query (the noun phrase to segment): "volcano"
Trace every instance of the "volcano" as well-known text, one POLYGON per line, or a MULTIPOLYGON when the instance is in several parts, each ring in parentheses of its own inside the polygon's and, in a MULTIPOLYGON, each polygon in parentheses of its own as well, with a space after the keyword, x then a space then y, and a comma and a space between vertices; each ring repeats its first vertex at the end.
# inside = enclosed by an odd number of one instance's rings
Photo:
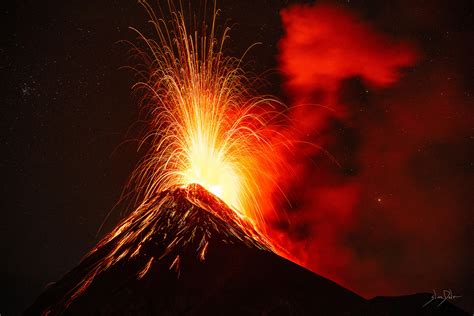
POLYGON ((26 311, 26 315, 196 315, 468 315, 447 301, 438 307, 439 301, 423 306, 430 298, 431 294, 420 294, 401 297, 379 297, 367 300, 333 282, 281 257, 275 253, 271 243, 248 222, 216 197, 197 184, 184 187, 177 187, 162 192, 139 207, 124 220, 87 255, 79 265, 57 282, 49 286, 26 311))

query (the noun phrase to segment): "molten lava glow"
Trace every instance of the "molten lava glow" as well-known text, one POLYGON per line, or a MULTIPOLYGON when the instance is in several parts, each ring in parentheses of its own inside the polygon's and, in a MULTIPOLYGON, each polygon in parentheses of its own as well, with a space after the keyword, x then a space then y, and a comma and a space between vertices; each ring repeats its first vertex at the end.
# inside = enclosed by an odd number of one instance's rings
POLYGON ((186 183, 197 183, 208 189, 209 191, 223 200, 229 205, 239 206, 239 178, 235 171, 231 163, 225 161, 220 153, 216 152, 209 144, 200 142, 197 144, 192 144, 190 154, 190 168, 184 171, 182 180, 186 183))
POLYGON ((151 22, 156 32, 156 39, 149 38, 137 31, 146 48, 137 50, 139 56, 145 62, 142 81, 135 87, 145 88, 148 96, 143 103, 149 114, 150 129, 145 141, 151 141, 151 150, 132 177, 132 184, 140 190, 139 201, 145 201, 155 194, 173 186, 184 186, 194 183, 199 184, 220 198, 235 211, 255 223, 262 222, 261 204, 263 188, 274 182, 279 169, 279 160, 271 143, 272 132, 268 122, 278 116, 272 109, 278 102, 271 98, 258 96, 248 88, 254 86, 240 66, 241 59, 225 56, 222 51, 229 29, 224 29, 220 37, 216 35, 216 9, 211 18, 212 24, 198 27, 188 22, 181 11, 171 8, 173 18, 168 22, 157 18, 149 5, 143 3, 151 18, 151 22))
POLYGON ((214 149, 210 148, 208 144, 198 144, 199 148, 195 149, 191 147, 190 158, 190 168, 183 172, 183 183, 198 183, 236 209, 240 209, 239 197, 240 185, 239 177, 231 163, 225 161, 220 153, 216 153, 214 149))

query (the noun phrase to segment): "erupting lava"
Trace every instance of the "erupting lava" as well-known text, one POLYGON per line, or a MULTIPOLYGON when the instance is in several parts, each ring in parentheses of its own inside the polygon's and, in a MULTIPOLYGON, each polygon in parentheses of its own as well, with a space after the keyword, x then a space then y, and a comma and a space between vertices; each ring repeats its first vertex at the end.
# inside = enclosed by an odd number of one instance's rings
POLYGON ((264 234, 263 218, 259 204, 264 186, 273 182, 279 170, 279 163, 271 142, 276 133, 268 127, 270 120, 278 115, 271 107, 277 100, 253 95, 247 87, 252 84, 240 66, 241 60, 224 56, 222 50, 229 28, 225 29, 219 40, 216 36, 216 11, 215 6, 210 28, 204 22, 199 30, 188 31, 192 26, 188 25, 182 10, 177 10, 170 4, 172 19, 168 22, 158 18, 147 2, 142 2, 149 15, 157 36, 157 40, 145 37, 140 31, 136 30, 149 52, 137 49, 138 54, 145 63, 145 70, 139 73, 145 79, 135 86, 145 88, 147 97, 144 102, 149 112, 150 130, 143 142, 151 140, 150 150, 132 176, 129 186, 138 192, 136 208, 83 259, 82 264, 87 267, 79 278, 60 300, 65 308, 83 293, 101 274, 126 261, 135 262, 146 260, 144 265, 139 265, 138 281, 144 277, 156 261, 169 262, 169 269, 179 271, 181 254, 189 247, 199 260, 204 260, 211 235, 216 231, 226 236, 223 240, 232 243, 237 240, 247 245, 275 252, 278 250, 264 234), (192 215, 195 208, 208 211, 208 215, 196 215, 192 215), (156 246, 152 240, 160 242, 156 246))
POLYGON ((157 40, 151 39, 136 30, 149 53, 138 50, 145 62, 144 80, 135 86, 146 88, 148 97, 145 101, 145 106, 149 111, 151 129, 145 140, 153 140, 150 151, 132 177, 132 186, 140 191, 139 201, 146 201, 155 194, 171 187, 197 183, 220 198, 239 214, 257 225, 263 220, 259 203, 263 186, 273 182, 278 170, 278 158, 274 153, 270 139, 275 132, 268 128, 269 121, 278 115, 272 108, 278 101, 270 97, 255 96, 249 89, 253 84, 240 67, 241 59, 225 56, 222 50, 230 28, 224 28, 221 37, 217 36, 216 18, 217 12, 214 6, 211 25, 203 23, 199 28, 187 21, 181 10, 177 10, 170 4, 173 19, 168 22, 158 18, 147 3, 143 2, 157 35, 157 40))

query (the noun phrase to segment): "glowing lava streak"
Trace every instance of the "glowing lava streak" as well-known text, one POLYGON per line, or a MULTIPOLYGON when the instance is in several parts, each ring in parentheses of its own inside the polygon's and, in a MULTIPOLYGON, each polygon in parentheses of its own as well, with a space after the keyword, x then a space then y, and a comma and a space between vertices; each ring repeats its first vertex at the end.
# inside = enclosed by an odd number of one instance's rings
POLYGON ((143 2, 157 35, 157 40, 151 39, 136 30, 146 46, 146 51, 138 50, 145 63, 144 80, 136 86, 147 88, 149 97, 145 101, 145 106, 149 109, 151 130, 145 140, 152 140, 151 150, 132 177, 132 181, 141 191, 140 201, 146 201, 155 194, 176 185, 181 186, 198 183, 219 197, 241 215, 257 223, 262 220, 259 202, 265 185, 272 185, 278 170, 278 160, 270 141, 275 134, 268 126, 269 120, 277 117, 271 106, 278 102, 271 98, 256 96, 247 88, 253 85, 240 66, 241 59, 225 56, 222 51, 229 29, 225 28, 221 37, 216 36, 216 11, 214 7, 211 25, 202 24, 199 28, 190 26, 180 10, 176 10, 170 5, 173 18, 168 22, 157 18, 151 7, 143 2))

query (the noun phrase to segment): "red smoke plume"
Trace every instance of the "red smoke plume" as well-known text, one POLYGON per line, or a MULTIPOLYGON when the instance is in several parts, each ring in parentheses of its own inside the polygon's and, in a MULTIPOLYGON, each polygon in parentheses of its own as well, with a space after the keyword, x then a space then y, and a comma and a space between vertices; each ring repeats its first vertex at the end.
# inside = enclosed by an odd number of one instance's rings
POLYGON ((416 292, 455 287, 469 271, 465 253, 469 248, 466 224, 469 219, 469 190, 462 187, 467 177, 463 171, 469 151, 466 141, 472 124, 472 113, 460 90, 460 83, 453 79, 457 76, 442 63, 428 63, 423 60, 410 43, 379 32, 371 24, 364 22, 353 13, 341 8, 324 5, 294 5, 281 12, 285 34, 280 43, 280 68, 285 78, 285 88, 291 104, 290 120, 302 141, 295 149, 297 153, 289 159, 295 170, 282 181, 290 203, 279 201, 280 208, 286 208, 287 218, 273 219, 272 233, 303 265, 348 287, 365 296, 416 292), (451 78, 449 82, 439 81, 440 77, 451 78))

